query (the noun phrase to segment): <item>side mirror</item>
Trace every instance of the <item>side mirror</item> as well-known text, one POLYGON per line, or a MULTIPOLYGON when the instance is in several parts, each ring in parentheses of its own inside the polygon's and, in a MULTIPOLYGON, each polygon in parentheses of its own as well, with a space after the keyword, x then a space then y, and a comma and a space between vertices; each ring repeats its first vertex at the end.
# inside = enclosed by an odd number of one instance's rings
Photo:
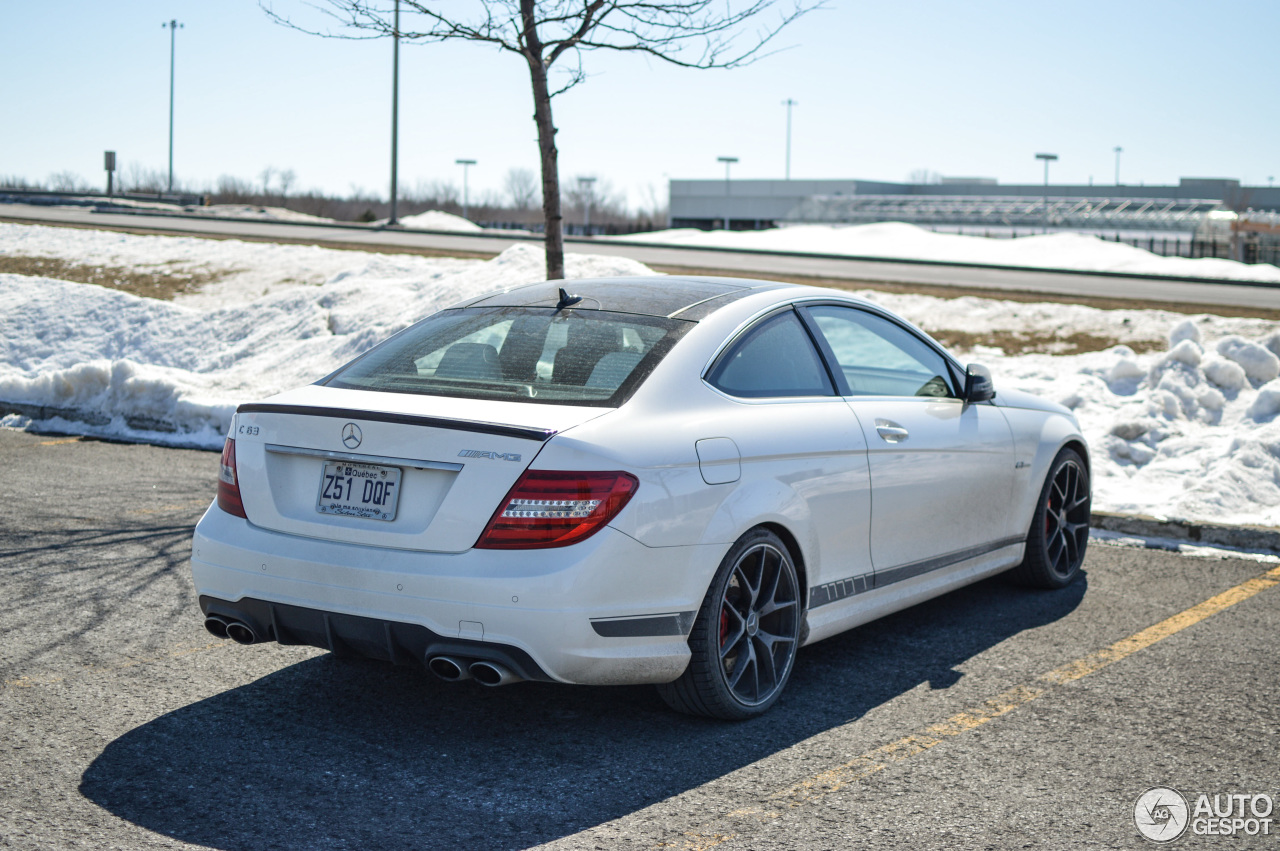
POLYGON ((986 367, 979 364, 968 364, 966 371, 966 376, 964 394, 965 401, 971 403, 983 402, 994 398, 996 394, 990 372, 986 367))

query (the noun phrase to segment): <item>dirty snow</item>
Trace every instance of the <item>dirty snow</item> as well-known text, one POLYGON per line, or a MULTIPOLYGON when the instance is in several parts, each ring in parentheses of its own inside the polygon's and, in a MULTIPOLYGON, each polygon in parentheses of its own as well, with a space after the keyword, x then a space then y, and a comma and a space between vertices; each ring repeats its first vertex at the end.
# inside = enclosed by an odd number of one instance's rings
MULTIPOLYGON (((316 380, 376 342, 440 307, 474 294, 541 279, 544 259, 537 247, 517 246, 491 261, 444 259, 221 240, 138 236, 73 229, 0 224, 0 253, 35 254, 100 265, 220 270, 228 276, 199 294, 166 303, 90 285, 8 274, 0 275, 0 400, 23 414, 7 416, 0 424, 179 444, 218 447, 236 404, 316 380)), ((997 386, 1027 390, 1073 408, 1093 448, 1095 508, 1191 520, 1280 526, 1280 322, 1145 310, 1106 311, 1077 305, 1035 304, 968 297, 953 299, 866 291, 862 294, 930 330, 1013 331, 1038 336, 1090 334, 1119 342, 1107 350, 1075 355, 1010 355, 982 346, 958 355, 990 366, 997 386), (1139 354, 1132 347, 1154 343, 1157 350, 1139 354)), ((639 263, 617 258, 569 255, 569 273, 573 277, 646 274, 639 263)))
POLYGON ((760 231, 708 231, 680 229, 613 237, 633 242, 890 258, 898 258, 1036 268, 1048 268, 1280 283, 1280 268, 1267 264, 1248 265, 1225 259, 1164 257, 1129 245, 1105 241, 1089 234, 1057 233, 1008 239, 991 239, 979 236, 937 233, 907 223, 891 222, 859 225, 800 225, 760 231))

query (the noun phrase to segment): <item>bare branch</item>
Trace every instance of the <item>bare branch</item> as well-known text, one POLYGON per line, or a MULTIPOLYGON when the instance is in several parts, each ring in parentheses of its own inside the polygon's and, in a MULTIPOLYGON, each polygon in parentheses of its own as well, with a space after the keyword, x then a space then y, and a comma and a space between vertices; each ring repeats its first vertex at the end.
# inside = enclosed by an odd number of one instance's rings
POLYGON ((541 166, 548 279, 564 277, 561 195, 552 100, 587 79, 583 54, 598 50, 639 53, 685 68, 734 68, 760 60, 782 30, 803 15, 822 7, 826 0, 487 0, 401 0, 398 8, 392 0, 295 0, 338 25, 337 29, 303 24, 275 11, 270 0, 258 0, 262 9, 274 22, 299 31, 332 38, 357 39, 397 37, 402 41, 430 43, 452 40, 477 41, 519 54, 526 60, 533 96, 541 166), (564 81, 560 87, 552 90, 549 77, 554 65, 564 81), (395 8, 402 10, 397 25, 395 8))

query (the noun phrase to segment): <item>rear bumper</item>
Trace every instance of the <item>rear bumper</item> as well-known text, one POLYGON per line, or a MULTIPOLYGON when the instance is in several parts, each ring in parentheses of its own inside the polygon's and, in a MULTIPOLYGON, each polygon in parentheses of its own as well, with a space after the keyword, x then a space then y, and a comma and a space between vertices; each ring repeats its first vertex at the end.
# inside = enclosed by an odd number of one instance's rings
POLYGON ((503 662, 525 678, 584 684, 660 683, 676 679, 688 664, 687 632, 726 546, 650 548, 609 527, 573 547, 525 551, 471 550, 455 554, 406 551, 330 542, 264 530, 211 506, 196 528, 192 553, 193 578, 205 613, 240 615, 264 636, 281 642, 313 645, 403 663, 422 664, 433 654, 503 662))

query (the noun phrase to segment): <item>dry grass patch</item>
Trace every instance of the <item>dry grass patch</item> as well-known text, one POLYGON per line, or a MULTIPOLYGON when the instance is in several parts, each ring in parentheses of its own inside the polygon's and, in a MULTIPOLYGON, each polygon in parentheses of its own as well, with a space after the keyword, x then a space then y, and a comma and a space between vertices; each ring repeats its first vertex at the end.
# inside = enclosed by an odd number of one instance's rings
POLYGON ((1040 334, 1022 331, 997 330, 982 332, 973 332, 954 330, 931 330, 930 334, 949 349, 960 351, 970 351, 977 346, 997 348, 1010 356, 1029 354, 1071 355, 1105 350, 1120 344, 1126 345, 1138 353, 1164 350, 1168 346, 1161 340, 1124 340, 1081 332, 1066 334, 1040 334))
POLYGON ((168 268, 173 263, 152 267, 118 267, 80 263, 48 257, 0 254, 0 272, 98 285, 153 299, 172 300, 176 295, 196 292, 206 285, 223 279, 238 270, 211 271, 168 268))

